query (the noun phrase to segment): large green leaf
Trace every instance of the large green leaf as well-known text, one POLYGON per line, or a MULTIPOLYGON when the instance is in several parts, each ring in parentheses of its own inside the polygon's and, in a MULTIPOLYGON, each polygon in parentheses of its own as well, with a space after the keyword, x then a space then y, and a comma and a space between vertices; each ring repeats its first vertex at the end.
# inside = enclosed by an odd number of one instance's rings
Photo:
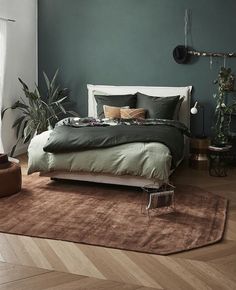
POLYGON ((58 98, 59 92, 59 86, 57 86, 53 92, 52 92, 49 100, 49 104, 58 98))
POLYGON ((29 142, 31 138, 31 135, 29 135, 24 139, 23 143, 25 144, 29 142))
POLYGON ((24 136, 24 131, 29 121, 30 120, 26 120, 24 123, 23 127, 22 128, 22 132, 21 137, 23 140, 24 136))
POLYGON ((56 116, 57 118, 56 113, 52 107, 53 106, 48 105, 46 102, 42 101, 42 103, 46 109, 49 113, 50 114, 51 114, 53 118, 56 118, 56 116))
POLYGON ((47 88, 47 89, 49 92, 51 88, 49 79, 45 72, 43 70, 43 74, 44 78, 47 88))
POLYGON ((35 129, 33 123, 34 123, 31 119, 27 124, 24 130, 24 138, 23 142, 26 143, 31 137, 35 133, 35 129))
POLYGON ((72 110, 70 110, 66 112, 72 115, 72 116, 79 117, 79 114, 76 112, 72 110))
POLYGON ((20 101, 16 101, 11 107, 11 109, 15 110, 14 109, 22 108, 28 110, 29 108, 29 106, 24 103, 23 103, 20 101))
POLYGON ((58 106, 63 113, 66 114, 66 110, 65 109, 61 103, 58 103, 58 106))
POLYGON ((38 88, 37 84, 35 84, 35 92, 34 92, 38 99, 41 100, 42 98, 41 94, 39 90, 39 86, 38 88))
POLYGON ((58 93, 58 98, 61 98, 67 96, 68 98, 69 93, 69 89, 67 88, 63 88, 65 89, 61 89, 58 93))
POLYGON ((1 118, 2 120, 7 110, 11 109, 11 107, 10 107, 3 109, 1 112, 1 118))
POLYGON ((19 138, 16 143, 12 148, 9 156, 12 157, 14 156, 15 150, 18 144, 21 139, 19 138))
POLYGON ((22 123, 25 118, 25 116, 22 116, 20 117, 14 121, 13 125, 12 126, 13 129, 15 127, 22 123))
POLYGON ((40 97, 36 92, 35 94, 36 90, 35 92, 30 92, 29 94, 29 98, 33 100, 36 100, 40 98, 40 97))
POLYGON ((58 104, 64 102, 67 98, 68 97, 64 97, 50 104, 53 105, 54 105, 54 104, 58 106, 58 104))
POLYGON ((16 130, 16 135, 18 139, 19 137, 20 131, 22 123, 18 123, 16 130))
POLYGON ((29 89, 27 85, 23 82, 21 78, 18 78, 18 79, 23 86, 24 90, 27 90, 28 92, 29 89))
POLYGON ((54 75, 50 85, 51 87, 51 89, 53 89, 55 85, 56 80, 59 72, 59 69, 57 69, 54 75))
POLYGON ((13 157, 14 155, 15 150, 18 143, 18 141, 12 148, 11 152, 10 153, 10 157, 13 157))

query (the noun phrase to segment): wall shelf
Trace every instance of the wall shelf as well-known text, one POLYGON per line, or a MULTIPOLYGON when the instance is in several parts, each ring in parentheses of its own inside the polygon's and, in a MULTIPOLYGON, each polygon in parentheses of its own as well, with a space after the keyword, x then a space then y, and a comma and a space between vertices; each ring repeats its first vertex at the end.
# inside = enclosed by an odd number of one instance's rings
POLYGON ((236 53, 233 52, 231 53, 212 52, 196 51, 194 50, 188 50, 188 54, 194 56, 196 56, 201 57, 199 56, 208 57, 218 57, 229 58, 236 57, 236 53))

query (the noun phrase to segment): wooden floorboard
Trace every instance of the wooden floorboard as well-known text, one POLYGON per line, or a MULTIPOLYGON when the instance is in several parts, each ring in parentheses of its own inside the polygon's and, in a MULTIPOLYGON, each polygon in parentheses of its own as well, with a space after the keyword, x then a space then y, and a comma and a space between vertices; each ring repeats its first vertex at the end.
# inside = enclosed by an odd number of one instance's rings
MULTIPOLYGON (((48 289, 66 290, 81 289, 118 289, 135 289, 142 290, 151 289, 180 290, 203 289, 222 290, 227 289, 232 290, 236 288, 236 169, 231 169, 227 178, 214 178, 209 176, 207 171, 196 171, 183 166, 173 176, 174 184, 191 184, 213 192, 229 199, 228 219, 224 238, 220 243, 194 250, 168 256, 153 255, 119 250, 60 241, 51 240, 14 235, 0 233, 0 280, 0 289, 16 290, 21 289, 27 290, 48 289)), ((26 174, 26 166, 27 158, 22 155, 21 160, 23 174, 26 174)))
POLYGON ((15 281, 17 281, 28 278, 33 277, 44 274, 49 272, 48 270, 32 267, 27 267, 19 265, 12 264, 0 262, 0 285, 15 281))
POLYGON ((17 289, 25 290, 43 290, 41 289, 70 290, 100 289, 107 290, 115 289, 140 290, 145 290, 152 289, 154 288, 141 287, 143 286, 129 284, 106 280, 101 280, 94 278, 78 275, 56 271, 48 271, 43 269, 11 264, 7 263, 0 263, 0 290, 19 290, 17 289))

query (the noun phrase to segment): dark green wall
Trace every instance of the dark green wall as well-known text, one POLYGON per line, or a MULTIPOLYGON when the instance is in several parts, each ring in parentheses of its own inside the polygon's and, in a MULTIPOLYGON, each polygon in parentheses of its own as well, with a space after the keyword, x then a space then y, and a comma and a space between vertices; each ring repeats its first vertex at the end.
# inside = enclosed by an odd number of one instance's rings
MULTIPOLYGON (((200 58, 190 64, 184 65, 177 65, 172 57, 172 51, 175 46, 184 42, 184 12, 187 7, 192 10, 191 44, 195 49, 213 51, 236 51, 236 41, 235 37, 236 19, 235 15, 236 7, 236 0, 128 0, 39 0, 39 76, 43 70, 52 75, 59 66, 61 83, 71 89, 71 96, 77 103, 78 111, 84 116, 87 112, 87 97, 86 84, 135 85, 147 85, 178 86, 193 85, 195 89, 193 98, 203 102, 206 106, 207 116, 206 120, 208 133, 210 128, 214 103, 212 96, 215 89, 213 82, 217 75, 218 69, 223 63, 222 59, 214 60, 213 69, 209 70, 209 58, 200 58)), ((192 127, 195 134, 200 130, 198 125, 201 115, 192 118, 192 127)), ((234 71, 236 67, 235 58, 226 62, 234 71)))

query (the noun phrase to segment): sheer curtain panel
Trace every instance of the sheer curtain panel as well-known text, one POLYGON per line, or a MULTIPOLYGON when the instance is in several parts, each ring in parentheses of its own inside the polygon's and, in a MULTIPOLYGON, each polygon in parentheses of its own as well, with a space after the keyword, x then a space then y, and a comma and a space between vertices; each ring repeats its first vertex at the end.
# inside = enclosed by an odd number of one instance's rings
MULTIPOLYGON (((4 82, 5 68, 6 52, 6 48, 7 30, 7 23, 5 20, 1 20, 0 18, 0 113, 2 109, 3 99, 3 92, 4 82)), ((0 153, 4 152, 3 151, 2 137, 2 122, 0 117, 0 153)))

